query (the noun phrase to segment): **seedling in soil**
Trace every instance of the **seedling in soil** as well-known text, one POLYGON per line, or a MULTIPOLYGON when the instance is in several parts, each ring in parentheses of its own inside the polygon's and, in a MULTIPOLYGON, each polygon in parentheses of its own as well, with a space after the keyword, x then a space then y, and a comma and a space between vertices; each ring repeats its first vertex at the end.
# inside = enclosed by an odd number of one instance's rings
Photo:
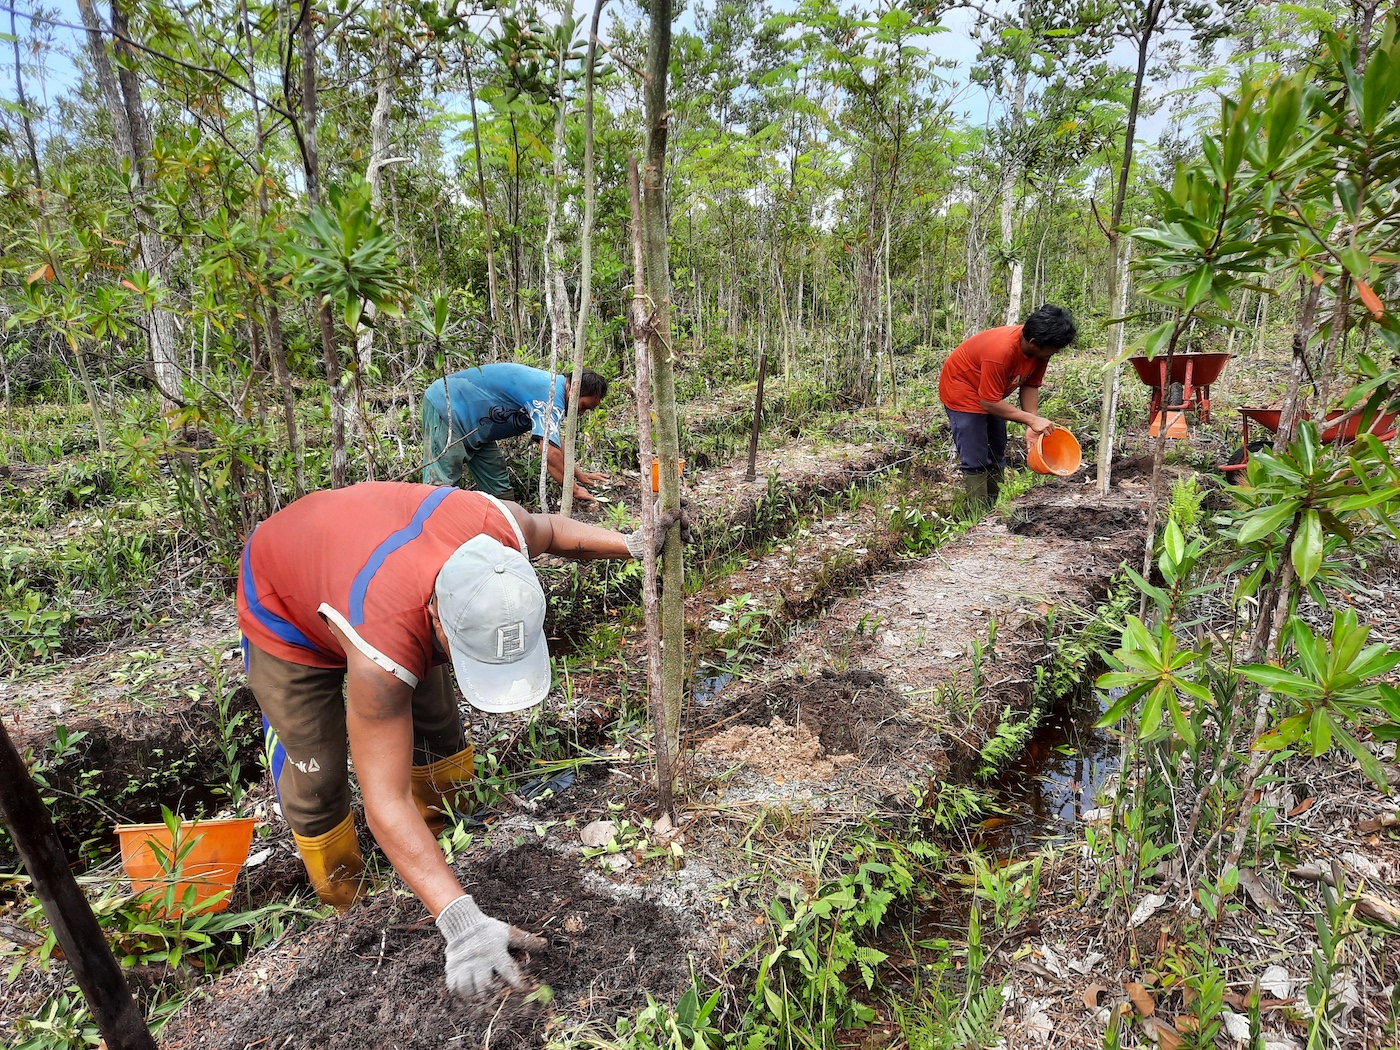
POLYGON ((763 648, 763 634, 771 612, 757 604, 751 592, 728 598, 716 607, 716 612, 724 618, 714 622, 726 625, 718 645, 719 652, 725 657, 721 667, 725 672, 736 675, 740 673, 743 666, 757 658, 757 650, 763 648))
POLYGON ((997 928, 1004 931, 1013 930, 1034 911, 1039 895, 1041 870, 1046 855, 1040 854, 1030 860, 1001 865, 995 861, 989 861, 979 853, 969 854, 975 880, 973 890, 975 898, 989 902, 992 906, 997 928))
MULTIPOLYGON (((223 655, 229 646, 221 645, 208 651, 204 664, 214 678, 211 686, 214 705, 211 719, 217 732, 215 744, 222 761, 225 778, 224 786, 214 788, 215 793, 225 793, 237 813, 241 813, 241 803, 246 791, 242 776, 242 766, 238 756, 240 749, 240 729, 249 718, 246 711, 232 712, 232 704, 237 691, 229 687, 223 672, 223 655)), ((198 702, 202 694, 200 687, 192 686, 186 690, 192 701, 198 702)))
MULTIPOLYGON (((665 859, 674 867, 680 868, 684 850, 677 836, 664 843, 653 841, 654 823, 651 819, 643 817, 637 823, 618 818, 603 823, 612 825, 611 837, 600 846, 585 846, 582 852, 586 859, 599 861, 600 866, 613 870, 619 870, 633 863, 640 865, 652 860, 665 859), (608 858, 627 856, 627 862, 621 864, 608 858)), ((621 803, 610 803, 609 808, 615 814, 620 813, 623 807, 621 803)))

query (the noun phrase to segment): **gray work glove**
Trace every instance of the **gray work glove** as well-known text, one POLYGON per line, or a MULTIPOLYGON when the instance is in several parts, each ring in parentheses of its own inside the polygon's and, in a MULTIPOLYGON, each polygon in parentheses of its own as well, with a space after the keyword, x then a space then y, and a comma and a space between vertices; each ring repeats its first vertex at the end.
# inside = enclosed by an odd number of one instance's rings
POLYGON ((508 949, 541 949, 546 946, 544 940, 481 912, 470 895, 464 894, 444 907, 435 922, 446 940, 446 981, 450 991, 464 998, 477 996, 488 992, 494 976, 498 976, 515 988, 524 988, 525 982, 508 949))
MULTIPOLYGON (((688 501, 683 500, 680 510, 661 511, 658 507, 655 513, 655 529, 656 555, 660 556, 667 532, 671 526, 680 522, 682 543, 688 546, 696 542, 697 537, 691 525, 689 514, 690 506, 688 501)), ((640 528, 625 537, 626 545, 633 558, 639 561, 644 559, 646 546, 644 530, 640 528)))

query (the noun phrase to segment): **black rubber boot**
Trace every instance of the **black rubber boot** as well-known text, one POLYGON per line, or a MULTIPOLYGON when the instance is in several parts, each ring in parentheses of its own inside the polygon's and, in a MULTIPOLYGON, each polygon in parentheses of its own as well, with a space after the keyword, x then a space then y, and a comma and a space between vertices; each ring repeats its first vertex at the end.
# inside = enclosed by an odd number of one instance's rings
POLYGON ((989 497, 989 475, 985 473, 963 474, 963 483, 968 506, 972 513, 979 514, 984 513, 991 504, 989 497))
POLYGON ((990 504, 995 504, 999 501, 1001 486, 1004 480, 1004 469, 994 468, 985 475, 987 479, 987 493, 990 504))

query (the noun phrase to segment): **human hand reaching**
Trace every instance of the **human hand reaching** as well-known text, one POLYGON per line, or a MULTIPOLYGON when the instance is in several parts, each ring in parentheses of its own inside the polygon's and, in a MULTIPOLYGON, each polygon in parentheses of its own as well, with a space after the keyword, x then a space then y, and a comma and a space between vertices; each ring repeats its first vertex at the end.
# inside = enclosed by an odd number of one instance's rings
POLYGON ((543 949, 546 944, 544 940, 481 912, 470 895, 464 894, 448 904, 437 917, 436 923, 447 942, 445 970, 446 981, 450 991, 464 998, 479 996, 488 991, 497 976, 514 988, 524 988, 526 983, 509 949, 543 949))
MULTIPOLYGON (((689 502, 684 499, 680 508, 663 511, 658 508, 655 513, 655 525, 654 534, 656 555, 660 555, 667 533, 672 526, 680 523, 682 543, 687 546, 696 542, 699 538, 693 529, 689 515, 689 502)), ((639 528, 632 533, 625 536, 627 547, 633 558, 640 561, 644 559, 646 546, 644 529, 639 528)))

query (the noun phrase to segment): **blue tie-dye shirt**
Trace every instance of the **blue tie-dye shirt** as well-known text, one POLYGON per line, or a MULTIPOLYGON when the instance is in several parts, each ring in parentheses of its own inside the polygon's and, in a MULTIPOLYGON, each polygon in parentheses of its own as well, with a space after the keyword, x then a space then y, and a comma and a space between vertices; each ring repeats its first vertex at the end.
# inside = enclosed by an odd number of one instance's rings
MULTIPOLYGON (((469 448, 480 449, 491 442, 527 433, 560 446, 561 422, 565 414, 565 375, 557 374, 553 377, 554 397, 550 400, 551 376, 548 371, 516 363, 503 362, 482 365, 448 375, 446 393, 450 395, 453 440, 463 439, 469 448)), ((445 394, 443 379, 430 385, 424 397, 445 420, 448 416, 448 398, 445 394)))

